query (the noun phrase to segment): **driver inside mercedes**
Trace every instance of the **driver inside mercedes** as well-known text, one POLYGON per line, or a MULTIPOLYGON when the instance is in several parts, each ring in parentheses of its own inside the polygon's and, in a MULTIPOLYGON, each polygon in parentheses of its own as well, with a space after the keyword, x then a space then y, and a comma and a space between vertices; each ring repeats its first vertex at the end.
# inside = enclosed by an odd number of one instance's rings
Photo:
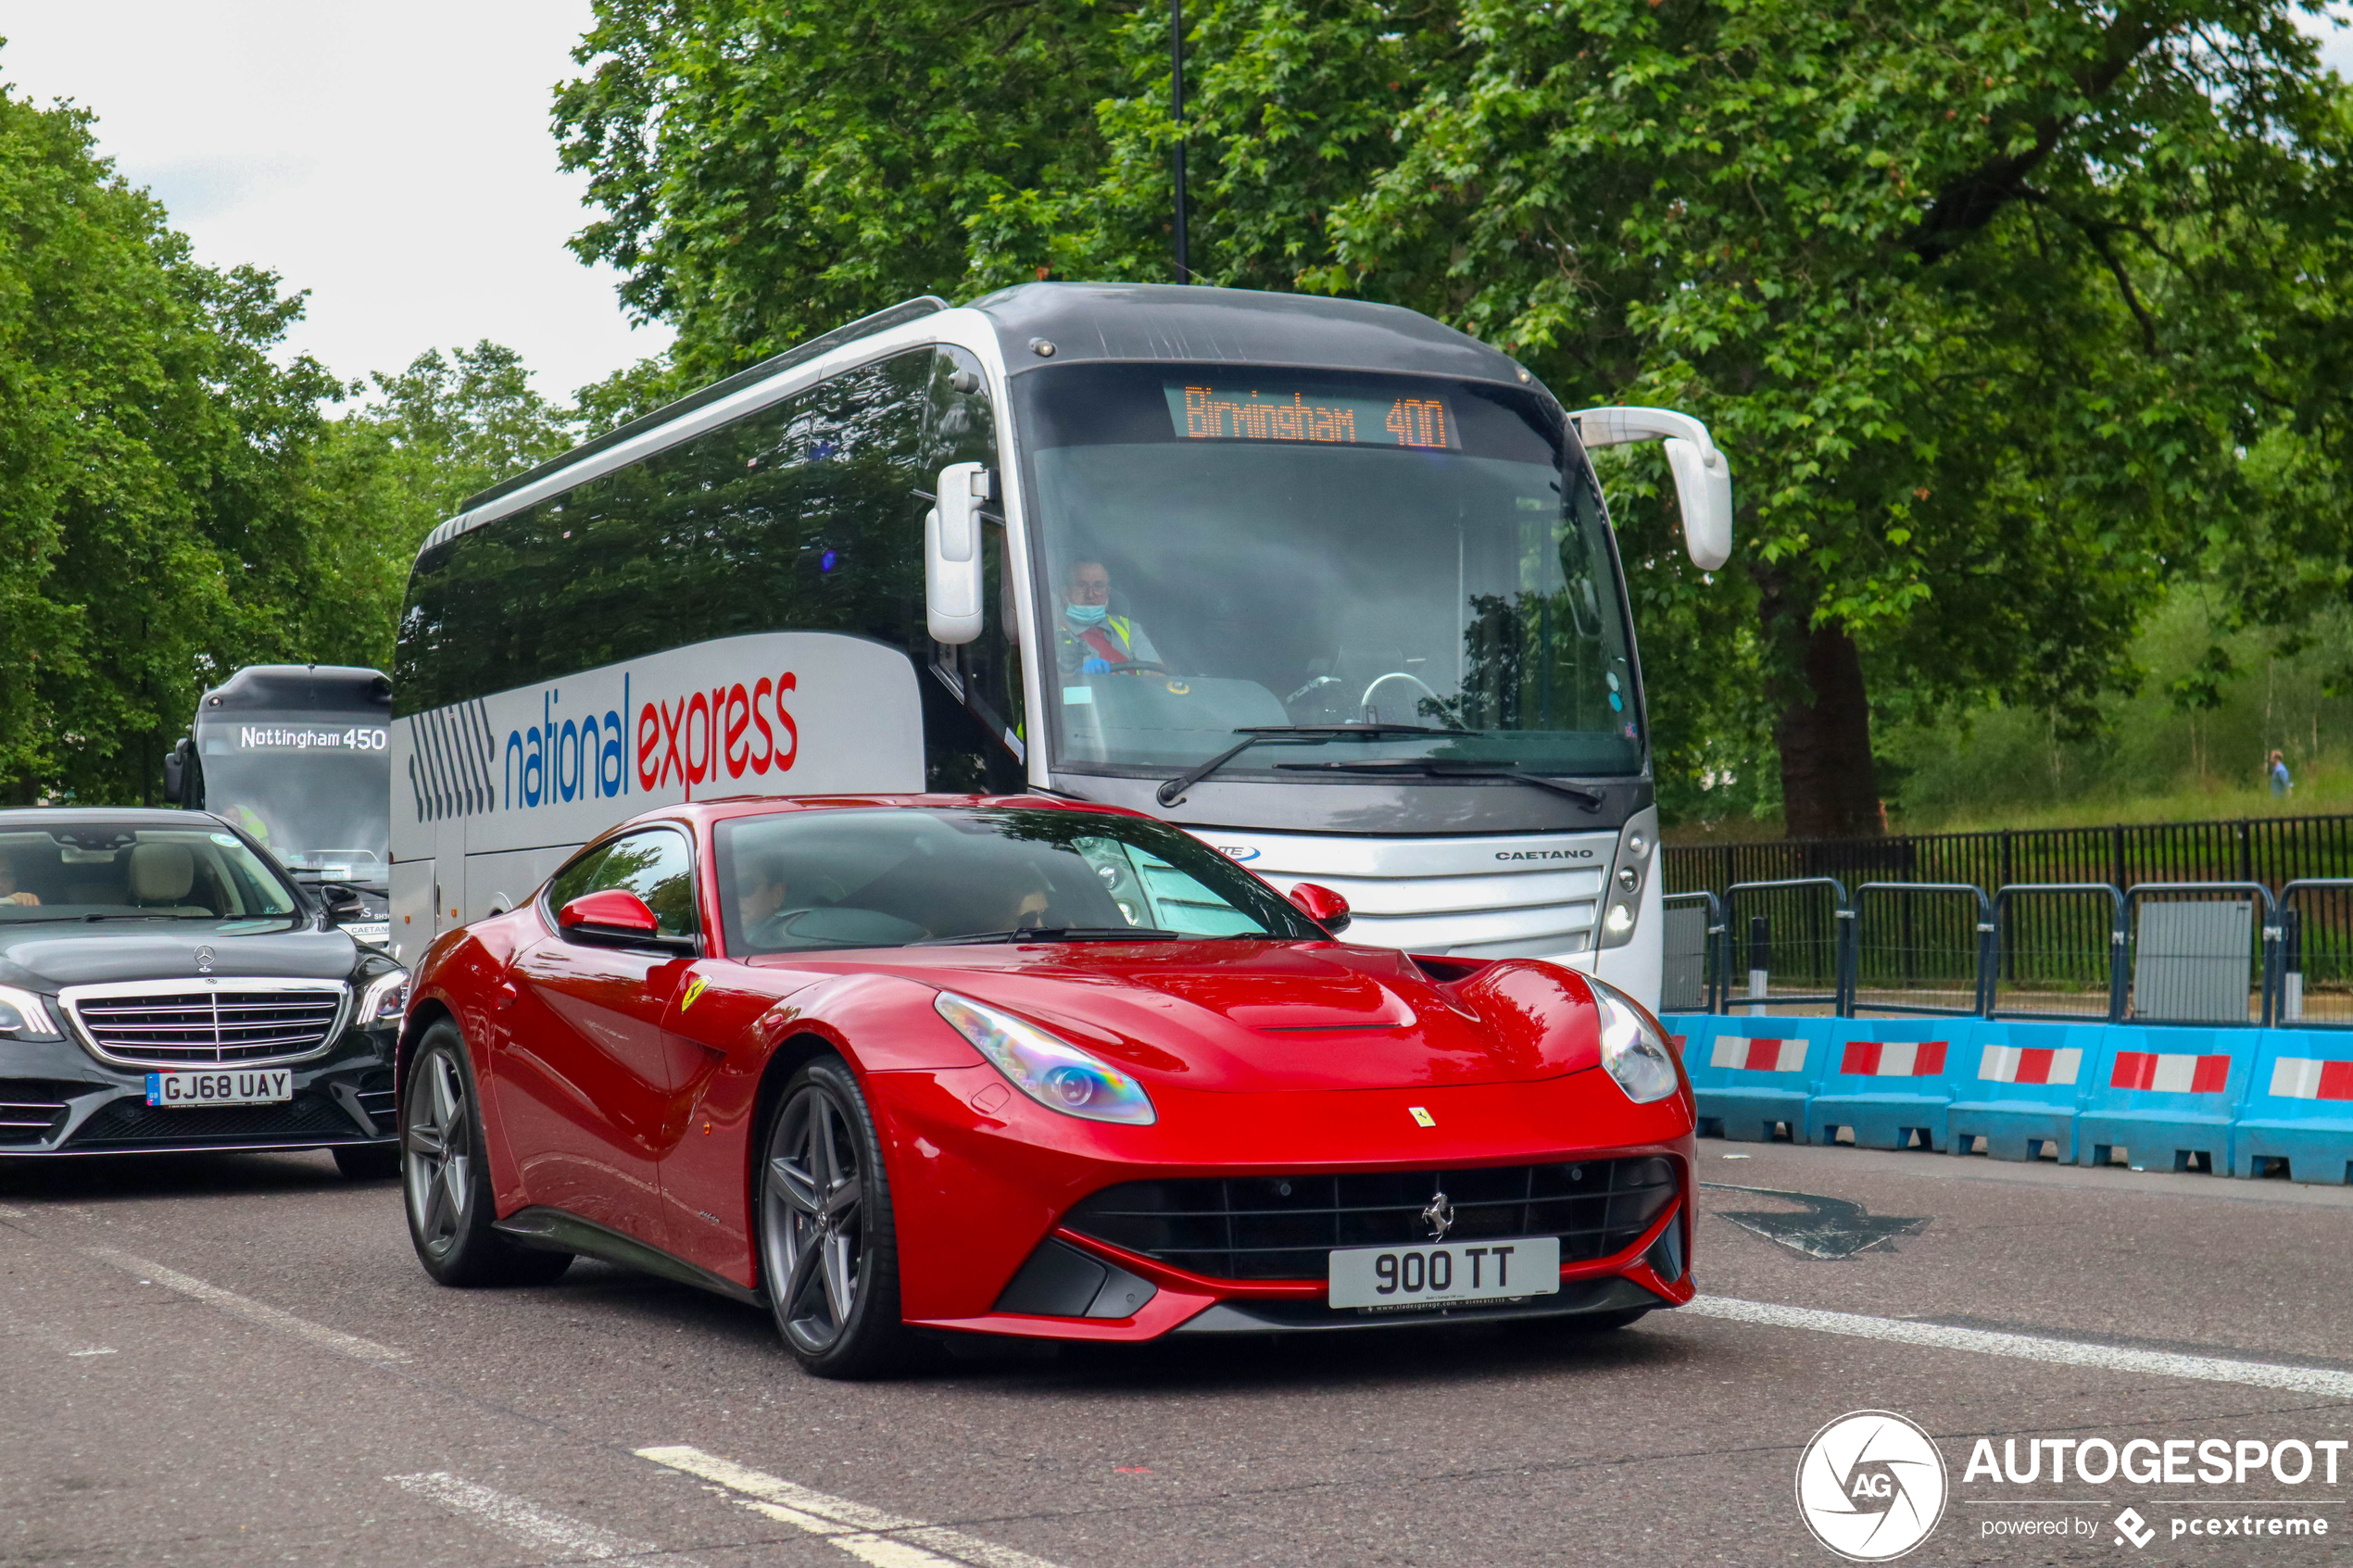
POLYGON ((1064 577, 1063 611, 1056 627, 1059 667, 1063 674, 1116 672, 1139 673, 1146 670, 1166 673, 1154 646, 1137 621, 1110 612, 1111 580, 1106 567, 1099 560, 1084 558, 1071 561, 1064 577))

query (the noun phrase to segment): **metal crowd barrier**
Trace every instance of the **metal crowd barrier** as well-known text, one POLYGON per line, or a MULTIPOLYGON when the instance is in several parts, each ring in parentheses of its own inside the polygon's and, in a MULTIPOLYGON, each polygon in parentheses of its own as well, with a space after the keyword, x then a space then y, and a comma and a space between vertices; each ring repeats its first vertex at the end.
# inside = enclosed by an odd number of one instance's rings
POLYGON ((2353 1029, 2353 878, 2291 881, 2275 895, 2260 882, 2143 884, 2125 893, 2107 884, 2018 884, 1987 893, 1971 884, 1866 883, 1851 895, 1837 878, 1820 877, 1735 884, 1720 898, 1699 892, 1667 897, 1664 1011, 1759 1017, 1780 1013, 1842 1018, 1885 1014, 2046 1022, 2353 1029))

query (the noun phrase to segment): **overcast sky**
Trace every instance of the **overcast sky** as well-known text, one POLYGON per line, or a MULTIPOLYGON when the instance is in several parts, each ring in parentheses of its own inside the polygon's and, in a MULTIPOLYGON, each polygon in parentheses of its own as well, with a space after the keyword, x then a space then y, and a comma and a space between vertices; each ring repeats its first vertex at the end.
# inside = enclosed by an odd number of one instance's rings
MULTIPOLYGON (((292 340, 346 379, 403 367, 421 351, 493 339, 520 350, 543 393, 557 398, 668 344, 665 326, 631 331, 613 294, 613 275, 579 265, 562 243, 586 220, 579 180, 559 173, 548 116, 551 86, 573 71, 567 52, 590 20, 589 0, 406 0, 398 6, 338 0, 0 0, 0 80, 43 102, 64 95, 97 111, 101 144, 131 180, 152 188, 208 264, 260 263, 311 294, 308 317, 292 340)), ((2318 29, 2335 69, 2353 77, 2353 33, 2318 29)))
POLYGON ((403 367, 422 350, 494 339, 521 351, 541 393, 557 397, 668 345, 667 327, 631 330, 613 293, 614 274, 581 266, 563 245, 592 215, 580 206, 582 181, 560 173, 548 118, 552 85, 573 72, 568 52, 591 19, 588 0, 412 0, 395 6, 335 0, 0 0, 0 81, 40 102, 67 96, 97 112, 100 144, 132 182, 150 187, 207 264, 262 264, 310 294, 308 318, 291 340, 346 379, 403 367))

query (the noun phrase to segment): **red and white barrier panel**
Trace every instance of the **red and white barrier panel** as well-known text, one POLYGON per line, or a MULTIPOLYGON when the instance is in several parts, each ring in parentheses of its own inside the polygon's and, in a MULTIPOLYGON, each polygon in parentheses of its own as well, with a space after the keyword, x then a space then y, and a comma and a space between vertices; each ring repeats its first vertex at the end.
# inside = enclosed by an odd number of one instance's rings
POLYGON ((2274 1098, 2343 1101, 2353 1100, 2353 1060, 2330 1060, 2280 1057, 2275 1059, 2269 1092, 2274 1098))
POLYGON ((2083 1054, 2079 1047, 2049 1048, 1988 1045, 1983 1047, 1977 1077, 1982 1081, 2009 1084, 2044 1085, 2075 1085, 2083 1054))
POLYGON ((1940 1076, 1944 1072, 1948 1041, 1906 1042, 1882 1042, 1857 1040, 1844 1044, 1840 1070, 1843 1075, 1902 1077, 1940 1076))
POLYGON ((2171 1093, 2221 1093, 2227 1087, 2230 1056, 2119 1051, 2114 1060, 2109 1087, 2171 1093))
POLYGON ((1710 1065, 1717 1068, 1773 1073, 1798 1073, 1804 1070, 1808 1041, 1801 1038, 1763 1038, 1719 1035, 1712 1042, 1710 1065))

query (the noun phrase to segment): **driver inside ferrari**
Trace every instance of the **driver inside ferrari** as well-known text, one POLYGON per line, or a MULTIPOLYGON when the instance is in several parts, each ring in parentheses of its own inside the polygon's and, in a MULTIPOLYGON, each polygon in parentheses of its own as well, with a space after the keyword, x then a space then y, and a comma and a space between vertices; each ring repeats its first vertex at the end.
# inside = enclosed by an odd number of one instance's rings
POLYGON ((1083 558, 1071 561, 1064 576, 1062 614, 1056 627, 1058 661, 1063 674, 1167 672, 1157 651, 1138 621, 1110 612, 1112 581, 1106 566, 1098 559, 1083 558))

